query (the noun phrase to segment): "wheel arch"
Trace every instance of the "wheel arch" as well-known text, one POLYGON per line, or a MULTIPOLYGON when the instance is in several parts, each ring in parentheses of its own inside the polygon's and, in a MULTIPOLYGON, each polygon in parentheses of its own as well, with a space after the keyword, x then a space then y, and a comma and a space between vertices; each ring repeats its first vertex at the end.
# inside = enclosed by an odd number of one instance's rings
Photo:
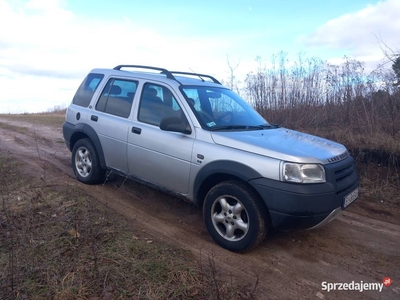
POLYGON ((84 138, 87 138, 92 142, 94 147, 97 152, 101 167, 104 169, 107 169, 107 166, 105 160, 104 154, 100 140, 97 134, 94 129, 90 126, 89 125, 80 123, 74 126, 74 129, 69 139, 70 147, 72 149, 77 141, 84 138))
MULTIPOLYGON (((223 160, 214 162, 208 164, 201 169, 197 175, 194 182, 193 196, 194 202, 198 207, 202 207, 205 197, 210 189, 214 186, 224 181, 232 180, 236 180, 240 181, 245 184, 257 194, 262 199, 257 190, 251 185, 248 182, 253 179, 263 177, 258 172, 248 166, 238 162, 226 160, 223 160)), ((260 202, 265 206, 264 200, 260 202)))

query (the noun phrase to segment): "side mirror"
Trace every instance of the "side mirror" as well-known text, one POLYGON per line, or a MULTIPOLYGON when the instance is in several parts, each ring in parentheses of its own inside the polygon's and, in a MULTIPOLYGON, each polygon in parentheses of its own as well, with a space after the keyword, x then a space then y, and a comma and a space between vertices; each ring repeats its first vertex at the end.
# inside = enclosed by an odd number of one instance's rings
POLYGON ((168 117, 163 119, 162 119, 159 126, 161 130, 167 131, 178 132, 186 134, 190 134, 191 130, 187 123, 176 117, 168 117))

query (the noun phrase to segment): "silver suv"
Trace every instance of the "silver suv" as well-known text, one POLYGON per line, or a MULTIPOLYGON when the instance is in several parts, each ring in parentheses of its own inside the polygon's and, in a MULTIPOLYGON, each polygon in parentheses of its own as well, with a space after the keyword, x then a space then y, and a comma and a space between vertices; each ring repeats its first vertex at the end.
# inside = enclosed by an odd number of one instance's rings
POLYGON ((72 152, 72 167, 78 180, 87 184, 93 184, 103 181, 107 172, 114 172, 185 197, 203 209, 204 221, 211 236, 219 245, 232 251, 244 251, 252 248, 262 242, 269 228, 288 230, 314 228, 331 221, 358 197, 358 177, 353 159, 344 146, 331 141, 270 124, 246 102, 211 76, 202 74, 170 71, 161 68, 133 65, 120 65, 112 69, 95 69, 90 72, 79 87, 66 113, 66 120, 63 126, 63 133, 67 146, 72 152))

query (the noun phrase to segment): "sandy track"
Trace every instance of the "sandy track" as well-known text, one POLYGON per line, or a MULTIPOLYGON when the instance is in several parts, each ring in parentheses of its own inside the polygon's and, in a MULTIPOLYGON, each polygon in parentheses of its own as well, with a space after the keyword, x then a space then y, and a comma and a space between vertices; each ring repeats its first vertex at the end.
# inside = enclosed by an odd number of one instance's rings
MULTIPOLYGON (((126 217, 141 231, 155 238, 192 251, 199 260, 207 260, 212 257, 222 278, 234 282, 238 280, 253 285, 258 281, 256 292, 260 299, 400 299, 400 224, 395 222, 389 223, 381 220, 372 214, 359 214, 363 209, 363 200, 362 193, 359 200, 336 220, 321 229, 312 231, 290 232, 271 232, 259 247, 249 253, 238 254, 222 249, 213 242, 205 228, 200 210, 191 204, 123 178, 116 177, 102 185, 92 186, 83 185, 75 180, 70 164, 70 153, 63 142, 61 128, 54 128, 7 120, 0 118, 0 122, 20 127, 25 127, 29 130, 3 129, 0 125, 0 149, 2 153, 6 152, 27 164, 26 172, 32 175, 43 176, 46 180, 60 182, 80 187, 97 200, 126 217), (394 283, 389 287, 384 287, 381 293, 374 291, 334 291, 328 292, 322 290, 321 282, 363 282, 380 283, 385 276, 390 276, 394 283)), ((398 212, 387 211, 396 218, 398 212)))

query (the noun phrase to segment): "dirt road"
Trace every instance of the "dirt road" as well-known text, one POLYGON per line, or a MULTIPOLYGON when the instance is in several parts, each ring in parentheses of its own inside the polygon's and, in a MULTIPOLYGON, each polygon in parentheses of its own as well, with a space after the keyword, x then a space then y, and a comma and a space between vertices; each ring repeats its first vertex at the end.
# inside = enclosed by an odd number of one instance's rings
POLYGON ((26 172, 49 180, 63 182, 80 187, 100 202, 124 216, 140 229, 154 238, 192 251, 199 260, 213 258, 220 276, 230 282, 238 280, 253 285, 257 284, 256 292, 259 299, 400 299, 400 208, 395 206, 386 206, 381 203, 364 205, 363 190, 367 187, 361 187, 360 199, 336 220, 319 230, 296 232, 272 232, 258 248, 245 254, 237 254, 222 249, 213 242, 205 228, 200 210, 191 204, 120 177, 111 178, 102 185, 86 186, 76 181, 72 173, 70 154, 63 141, 61 129, 0 118, 0 123, 9 125, 0 127, 0 150, 26 163, 26 172), (322 289, 330 283, 382 283, 383 278, 389 276, 393 282, 389 287, 383 287, 382 292, 374 291, 347 291, 339 290, 329 291, 322 289))

